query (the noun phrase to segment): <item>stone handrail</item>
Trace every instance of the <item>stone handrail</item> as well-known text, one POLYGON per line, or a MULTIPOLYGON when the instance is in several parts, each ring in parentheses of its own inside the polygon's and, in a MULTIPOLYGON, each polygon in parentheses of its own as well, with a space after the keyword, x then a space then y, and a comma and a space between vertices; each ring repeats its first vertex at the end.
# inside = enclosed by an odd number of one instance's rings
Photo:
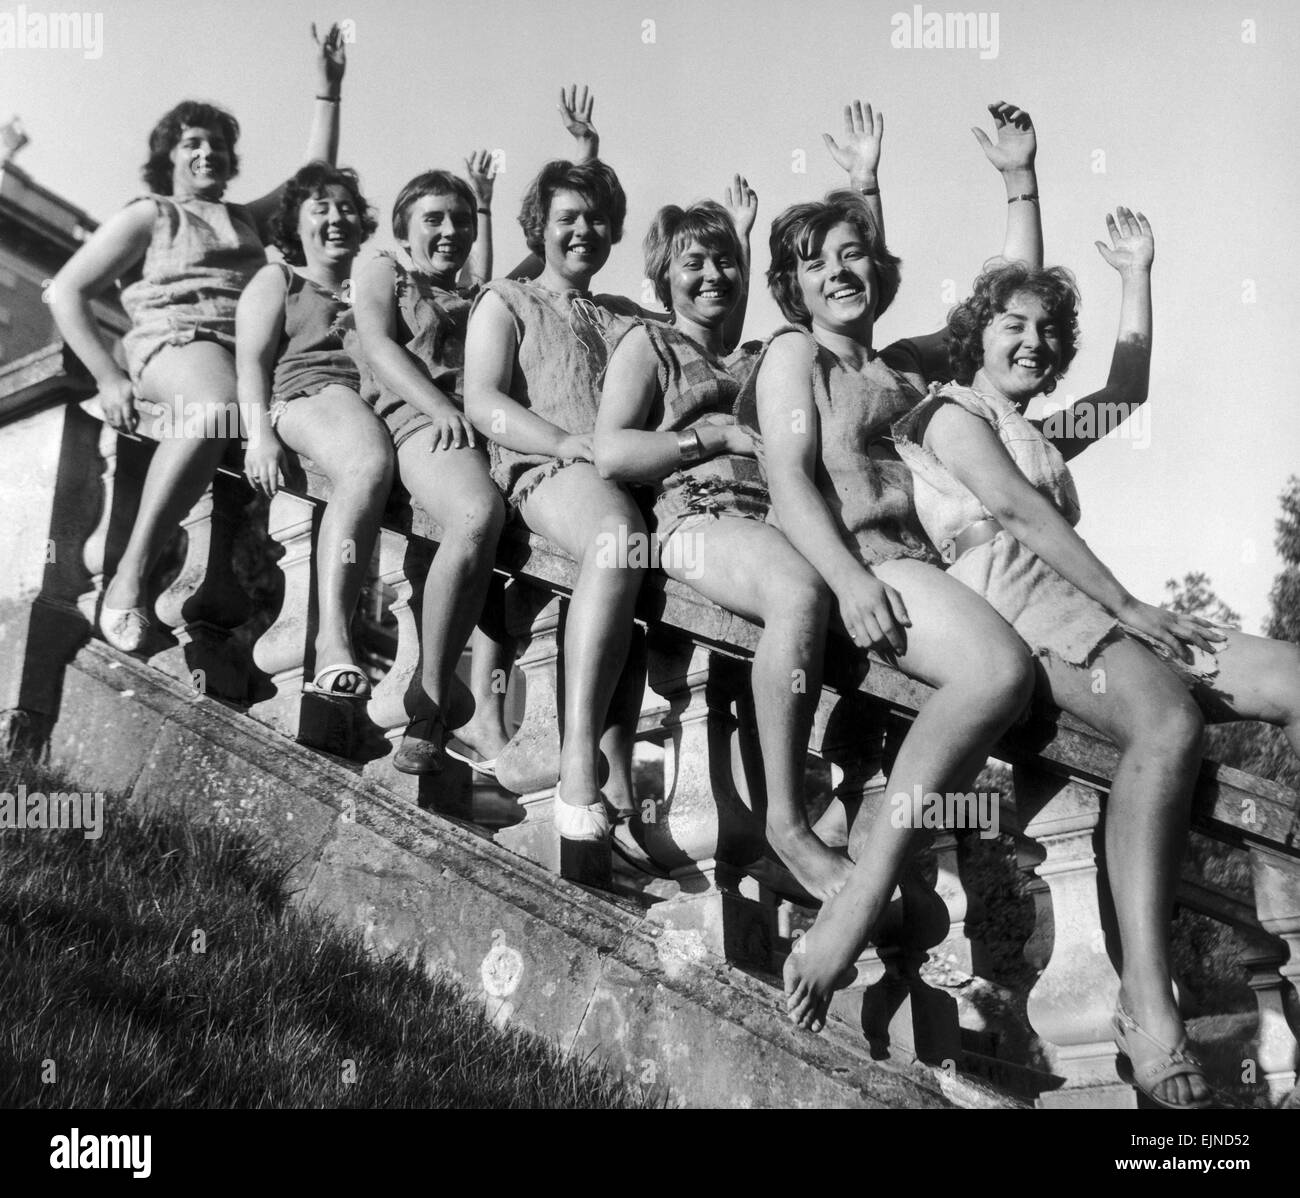
MULTIPOLYGON (((757 642, 758 627, 709 603, 682 584, 652 575, 637 608, 647 630, 648 689, 641 722, 643 735, 664 745, 664 798, 643 804, 640 827, 648 872, 619 870, 621 887, 647 904, 649 916, 697 931, 716 952, 770 974, 812 914, 763 853, 762 783, 752 730, 745 665, 757 642)), ((309 466, 270 502, 269 533, 280 547, 285 599, 246 661, 232 636, 251 608, 231 569, 230 550, 247 493, 232 461, 183 523, 187 536, 180 572, 154 604, 168 641, 149 662, 302 742, 353 759, 363 773, 444 811, 458 778, 412 780, 391 770, 389 748, 406 723, 405 695, 419 664, 419 586, 440 532, 421 510, 395 502, 381 534, 377 565, 397 624, 396 650, 361 719, 355 703, 304 693, 312 639, 312 535, 328 490, 309 466)), ((3 532, 5 560, 13 564, 2 602, 10 652, 0 670, 0 723, 9 739, 39 740, 58 709, 60 668, 88 633, 132 518, 150 448, 145 440, 118 436, 96 419, 90 388, 56 345, 0 370, 0 444, 6 512, 24 514, 3 532)), ((1001 825, 1016 838, 1034 902, 1035 924, 1024 953, 1041 971, 1026 1000, 1028 1022, 1043 1048, 1037 1088, 1044 1106, 1132 1102, 1132 1091, 1118 1082, 1108 1021, 1117 989, 1113 920, 1098 863, 1101 813, 1117 754, 1112 745, 1069 716, 1038 710, 997 749, 1014 770, 1016 799, 1001 797, 1001 825)), ((985 948, 968 933, 980 903, 962 884, 953 832, 940 830, 931 849, 932 877, 910 869, 879 944, 859 962, 860 981, 836 998, 836 1008, 883 1042, 928 1061, 975 1067, 1005 1079, 1018 1074, 965 983, 981 974, 985 948)), ((1300 1008, 1300 816, 1294 791, 1207 761, 1195 793, 1194 831, 1232 846, 1249 860, 1254 895, 1245 899, 1188 876, 1179 902, 1241 930, 1253 948, 1244 961, 1260 1012, 1257 1074, 1277 1100, 1295 1086, 1300 1008)), ((498 553, 526 696, 522 723, 498 763, 501 782, 520 796, 523 820, 496 830, 498 842, 579 880, 604 880, 609 861, 562 857, 549 809, 557 772, 562 612, 577 566, 541 540, 511 527, 498 553)), ((881 803, 880 730, 906 726, 929 690, 875 658, 868 666, 844 644, 830 652, 810 753, 831 764, 840 798, 881 803)))

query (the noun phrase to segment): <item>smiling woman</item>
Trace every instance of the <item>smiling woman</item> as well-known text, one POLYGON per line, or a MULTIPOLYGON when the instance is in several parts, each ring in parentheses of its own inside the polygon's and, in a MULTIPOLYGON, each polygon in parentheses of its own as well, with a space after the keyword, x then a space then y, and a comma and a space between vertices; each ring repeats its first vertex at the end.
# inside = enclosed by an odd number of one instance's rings
POLYGON ((272 496, 285 479, 285 447, 310 458, 329 477, 332 495, 321 518, 316 552, 319 617, 314 653, 314 690, 339 697, 364 698, 370 694, 370 682, 354 661, 348 628, 365 576, 392 481, 392 448, 382 423, 359 395, 360 375, 343 342, 352 326, 352 309, 344 295, 355 255, 376 225, 353 172, 314 162, 298 172, 286 185, 274 226, 276 241, 287 262, 265 266, 250 283, 239 302, 237 318, 238 385, 241 407, 249 414, 245 471, 253 486, 272 496))
MULTIPOLYGON (((204 419, 171 421, 186 434, 162 439, 153 454, 130 537, 102 597, 99 624, 104 638, 123 651, 140 651, 146 646, 150 627, 146 579, 177 523, 202 495, 237 429, 234 351, 236 305, 241 292, 265 261, 263 242, 278 201, 278 189, 244 207, 224 201, 226 187, 237 171, 238 125, 228 112, 188 101, 168 112, 152 131, 143 176, 153 195, 137 200, 103 224, 61 270, 52 289, 52 313, 66 341, 97 382, 99 404, 108 426, 130 433, 138 426, 137 399, 167 413, 180 402, 204 419), (127 371, 118 366, 98 327, 90 302, 119 279, 131 280, 121 298, 133 326, 124 340, 127 371)), ((334 161, 338 138, 339 98, 346 57, 337 25, 317 45, 317 89, 307 158, 334 161)))

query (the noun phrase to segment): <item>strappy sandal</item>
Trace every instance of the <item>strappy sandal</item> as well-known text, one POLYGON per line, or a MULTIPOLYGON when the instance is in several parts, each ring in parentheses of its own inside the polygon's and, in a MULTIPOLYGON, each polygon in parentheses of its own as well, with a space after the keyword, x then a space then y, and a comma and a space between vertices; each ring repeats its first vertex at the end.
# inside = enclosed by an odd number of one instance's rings
POLYGON ((445 747, 445 752, 447 756, 465 764, 473 771, 495 780, 497 761, 496 757, 488 759, 470 756, 474 751, 462 742, 453 738, 448 741, 445 747))
POLYGON ((1185 1104, 1170 1102, 1156 1095, 1155 1090, 1161 1083, 1178 1076, 1198 1076, 1208 1085, 1202 1065, 1187 1049, 1188 1040, 1185 1033, 1172 1049, 1143 1029, 1119 1002, 1112 1019, 1117 1048, 1128 1058, 1130 1077, 1126 1079, 1150 1100, 1165 1109, 1182 1110, 1211 1109, 1213 1105, 1211 1097, 1185 1104), (1157 1049, 1161 1055, 1140 1067, 1136 1065, 1130 1045, 1130 1036, 1140 1036, 1149 1045, 1157 1049))
POLYGON ((104 640, 112 646, 124 652, 131 653, 137 652, 145 642, 151 626, 145 607, 141 606, 119 609, 103 605, 100 612, 99 627, 104 640))
POLYGON ((559 782, 556 783, 554 799, 554 819, 556 830, 562 838, 573 841, 603 844, 610 839, 612 827, 603 797, 599 797, 595 803, 587 806, 576 806, 563 801, 559 782))
POLYGON ((318 671, 313 679, 309 689, 315 693, 337 698, 352 699, 369 699, 371 692, 371 684, 362 670, 352 663, 339 663, 323 667, 318 671), (340 688, 339 684, 341 680, 351 676, 358 680, 354 688, 350 690, 340 688))
POLYGON ((446 764, 445 748, 446 732, 442 716, 438 714, 416 716, 408 724, 399 746, 392 759, 393 767, 400 772, 413 775, 428 775, 442 772, 446 764))

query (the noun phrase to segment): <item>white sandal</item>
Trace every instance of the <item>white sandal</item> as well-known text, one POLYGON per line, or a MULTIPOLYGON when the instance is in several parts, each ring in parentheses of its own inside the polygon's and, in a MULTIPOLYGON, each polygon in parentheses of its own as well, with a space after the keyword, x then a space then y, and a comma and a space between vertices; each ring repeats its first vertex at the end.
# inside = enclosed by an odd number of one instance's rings
POLYGON ((557 831, 562 838, 573 841, 600 843, 607 842, 611 834, 611 825, 603 797, 587 807, 569 804, 562 799, 559 782, 556 783, 554 801, 554 820, 557 831))

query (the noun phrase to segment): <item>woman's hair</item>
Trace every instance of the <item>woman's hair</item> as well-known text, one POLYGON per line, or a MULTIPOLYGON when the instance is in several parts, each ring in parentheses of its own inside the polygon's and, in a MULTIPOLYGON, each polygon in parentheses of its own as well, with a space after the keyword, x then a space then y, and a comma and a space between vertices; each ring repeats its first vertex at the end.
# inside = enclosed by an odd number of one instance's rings
POLYGON ((983 364, 983 332, 999 313, 1004 312, 1014 295, 1023 291, 1039 298, 1057 328, 1060 344, 1058 367, 1044 393, 1049 393, 1067 370, 1077 351, 1078 333, 1077 307, 1081 299, 1073 275, 1063 267, 1032 267, 1022 262, 995 260, 987 264, 974 283, 971 296, 950 311, 947 320, 947 342, 954 379, 963 384, 969 384, 983 364))
POLYGON ((872 217, 869 206, 859 193, 845 189, 830 191, 823 200, 794 205, 783 212, 773 221, 769 243, 772 262, 767 273, 769 287, 784 316, 793 323, 808 326, 812 319, 803 301, 797 275, 799 263, 815 256, 829 231, 837 224, 846 223, 856 228, 866 243, 876 282, 876 319, 885 312, 897 294, 900 282, 900 259, 889 252, 872 217))
POLYGON ((235 148, 240 132, 239 124, 232 115, 220 107, 197 101, 184 101, 165 114, 154 127, 149 136, 149 156, 140 173, 151 193, 171 196, 173 183, 173 165, 170 158, 171 153, 179 142, 183 130, 188 127, 218 130, 225 139, 230 162, 230 178, 238 175, 238 159, 235 148))
POLYGON ((730 253, 739 265, 744 261, 743 248, 732 217, 722 205, 712 200, 703 200, 685 209, 675 205, 666 206, 657 211, 643 242, 646 276, 651 280, 660 303, 671 311, 671 289, 668 275, 673 255, 695 242, 710 250, 720 250, 730 253))
POLYGON ((314 161, 300 168, 285 184, 281 194, 279 207, 273 219, 271 229, 273 242, 291 265, 304 265, 305 257, 298 230, 301 205, 307 200, 325 195, 329 185, 341 185, 350 195, 360 217, 363 241, 376 231, 377 221, 361 190, 357 173, 349 168, 335 167, 323 161, 314 161))
POLYGON ((468 205, 477 235, 477 199, 471 187, 466 181, 446 170, 430 169, 414 177, 404 186, 394 202, 392 217, 393 232, 398 241, 406 241, 408 237, 410 210, 424 196, 445 195, 462 199, 468 205))
POLYGON ((560 190, 574 191, 584 197, 593 208, 607 216, 611 227, 611 241, 616 244, 621 240, 626 212, 626 195, 613 169, 597 158, 582 163, 554 160, 546 164, 526 190, 518 218, 529 250, 540 257, 544 257, 544 234, 553 195, 560 190))

